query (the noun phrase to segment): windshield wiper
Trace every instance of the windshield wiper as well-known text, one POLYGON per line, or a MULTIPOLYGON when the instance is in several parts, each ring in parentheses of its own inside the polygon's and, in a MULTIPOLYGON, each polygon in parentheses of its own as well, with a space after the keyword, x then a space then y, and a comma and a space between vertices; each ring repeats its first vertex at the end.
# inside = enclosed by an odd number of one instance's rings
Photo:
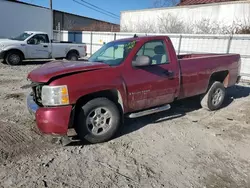
POLYGON ((104 60, 96 60, 92 61, 88 61, 91 62, 99 62, 104 63, 104 60))

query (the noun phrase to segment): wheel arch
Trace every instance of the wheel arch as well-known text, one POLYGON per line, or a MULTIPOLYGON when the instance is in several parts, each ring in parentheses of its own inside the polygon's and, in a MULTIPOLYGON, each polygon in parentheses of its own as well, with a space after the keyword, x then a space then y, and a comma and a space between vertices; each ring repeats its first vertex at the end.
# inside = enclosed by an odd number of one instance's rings
POLYGON ((109 90, 104 90, 92 93, 82 96, 76 101, 74 109, 74 125, 77 118, 76 118, 81 108, 81 106, 85 104, 89 101, 96 98, 104 97, 108 99, 116 104, 120 112, 122 118, 120 119, 123 119, 124 113, 124 102, 121 95, 120 91, 117 89, 107 89, 109 90))
POLYGON ((225 70, 221 71, 213 72, 210 76, 209 82, 208 85, 208 90, 209 88, 213 82, 217 81, 222 83, 225 86, 223 87, 228 87, 229 79, 229 72, 228 70, 225 70))
POLYGON ((69 55, 69 54, 74 53, 76 53, 78 56, 79 58, 80 54, 79 51, 75 49, 70 49, 67 53, 66 57, 70 56, 69 55))
POLYGON ((19 52, 17 53, 21 54, 23 61, 25 59, 25 55, 20 49, 12 48, 13 49, 9 49, 5 51, 4 56, 4 60, 6 58, 8 53, 13 52, 19 52))

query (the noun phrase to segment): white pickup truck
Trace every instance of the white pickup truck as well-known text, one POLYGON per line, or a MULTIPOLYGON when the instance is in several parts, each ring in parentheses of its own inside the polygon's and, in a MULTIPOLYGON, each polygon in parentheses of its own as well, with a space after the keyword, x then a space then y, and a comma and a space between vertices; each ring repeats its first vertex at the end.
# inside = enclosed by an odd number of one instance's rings
POLYGON ((65 58, 69 60, 74 60, 75 62, 78 58, 83 57, 87 55, 86 50, 86 44, 82 43, 80 44, 68 42, 53 42, 53 40, 49 40, 48 34, 43 32, 31 31, 26 31, 19 36, 14 38, 8 39, 0 39, 0 59, 4 59, 2 61, 10 65, 20 65, 23 60, 32 59, 61 59, 65 58))

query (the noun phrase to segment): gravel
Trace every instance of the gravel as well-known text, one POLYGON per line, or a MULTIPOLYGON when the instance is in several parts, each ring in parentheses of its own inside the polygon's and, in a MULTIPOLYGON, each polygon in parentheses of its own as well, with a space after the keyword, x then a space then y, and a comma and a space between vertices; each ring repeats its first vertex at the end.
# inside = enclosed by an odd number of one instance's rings
POLYGON ((224 188, 250 187, 250 95, 250 88, 247 83, 241 84, 228 89, 226 100, 222 109, 211 113, 201 108, 196 97, 176 102, 169 111, 136 119, 126 119, 125 124, 114 139, 106 143, 91 145, 84 144, 76 140, 67 146, 51 143, 49 139, 36 131, 35 123, 29 116, 26 109, 25 98, 29 91, 19 88, 28 83, 26 79, 28 72, 41 65, 39 61, 34 64, 30 62, 24 66, 11 67, 7 65, 0 64, 0 81, 1 85, 0 98, 0 187, 34 187, 71 187, 75 188, 82 187, 122 187, 126 188, 139 187, 173 187, 184 188, 188 187, 217 188, 224 188))

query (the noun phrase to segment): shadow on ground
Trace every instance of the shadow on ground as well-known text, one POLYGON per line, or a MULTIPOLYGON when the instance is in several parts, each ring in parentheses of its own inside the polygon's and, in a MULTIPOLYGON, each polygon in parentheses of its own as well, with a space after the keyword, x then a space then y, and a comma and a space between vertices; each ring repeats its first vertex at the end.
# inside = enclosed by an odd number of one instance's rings
POLYGON ((227 92, 226 95, 225 100, 222 106, 222 108, 226 107, 232 103, 235 99, 238 99, 246 97, 250 95, 250 83, 248 83, 248 88, 247 86, 237 85, 236 85, 232 87, 227 89, 226 92, 227 92))
MULTIPOLYGON (((183 117, 184 116, 188 113, 197 110, 201 108, 200 102, 200 98, 198 97, 191 97, 193 98, 189 98, 174 102, 170 105, 172 106, 170 110, 138 118, 134 119, 130 119, 126 118, 124 124, 117 135, 116 134, 115 138, 118 138, 127 134, 129 134, 142 128, 148 125, 148 124, 157 123, 170 120, 177 118, 183 117)), ((236 99, 244 98, 245 97, 249 96, 250 92, 250 85, 249 87, 237 85, 227 89, 227 94, 223 105, 222 108, 224 108, 228 106, 236 99)), ((74 146, 85 145, 89 143, 86 143, 80 142, 77 137, 78 136, 72 136, 72 142, 67 146, 74 146)))
POLYGON ((54 60, 29 60, 27 61, 23 61, 22 65, 42 65, 52 61, 54 60))

